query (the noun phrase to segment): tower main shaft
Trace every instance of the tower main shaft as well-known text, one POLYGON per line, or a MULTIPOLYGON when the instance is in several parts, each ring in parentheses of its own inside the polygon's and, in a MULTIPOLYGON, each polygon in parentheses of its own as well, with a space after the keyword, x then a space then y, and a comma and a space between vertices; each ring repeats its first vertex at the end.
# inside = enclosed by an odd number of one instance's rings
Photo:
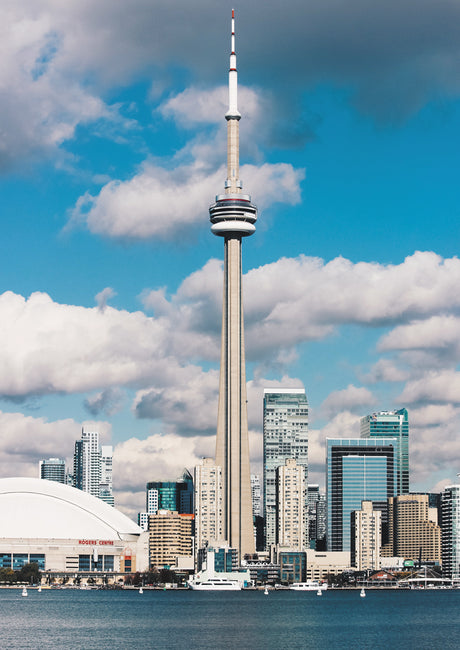
POLYGON ((238 548, 241 559, 246 553, 254 553, 254 543, 250 475, 244 343, 244 325, 243 321, 241 248, 242 238, 254 234, 257 209, 251 202, 250 196, 242 193, 242 184, 239 178, 239 121, 241 116, 237 107, 237 76, 235 46, 234 15, 232 10, 232 30, 229 79, 229 109, 225 116, 227 121, 227 178, 225 184, 225 193, 217 196, 215 203, 210 206, 211 231, 216 235, 224 237, 224 282, 221 360, 216 449, 216 464, 222 467, 224 497, 223 518, 224 535, 230 546, 238 548))

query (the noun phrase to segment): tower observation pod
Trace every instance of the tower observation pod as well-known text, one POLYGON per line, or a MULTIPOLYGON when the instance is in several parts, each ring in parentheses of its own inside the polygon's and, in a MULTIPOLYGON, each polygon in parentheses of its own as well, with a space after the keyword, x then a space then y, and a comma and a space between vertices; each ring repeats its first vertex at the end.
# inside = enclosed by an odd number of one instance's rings
POLYGON ((242 294, 242 276, 241 253, 242 238, 254 234, 257 210, 249 195, 242 193, 242 184, 239 178, 239 121, 241 117, 237 104, 237 72, 235 47, 234 10, 232 10, 232 25, 229 82, 229 109, 225 116, 227 123, 227 176, 224 193, 216 196, 216 201, 210 207, 211 232, 224 238, 224 282, 221 359, 216 448, 216 464, 222 468, 223 488, 223 536, 230 546, 238 548, 240 559, 246 554, 254 554, 254 543, 250 475, 246 388, 242 294))

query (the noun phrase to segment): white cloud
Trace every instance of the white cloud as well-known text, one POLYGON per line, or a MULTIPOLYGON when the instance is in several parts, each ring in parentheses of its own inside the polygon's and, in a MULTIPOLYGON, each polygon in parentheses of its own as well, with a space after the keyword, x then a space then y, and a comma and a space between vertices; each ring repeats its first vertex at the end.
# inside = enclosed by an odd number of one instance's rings
MULTIPOLYGON (((3 343, 0 353, 0 393, 9 396, 21 396, 33 393, 80 392, 106 387, 139 382, 165 372, 161 365, 168 365, 162 350, 165 334, 161 327, 152 319, 139 312, 131 313, 107 307, 102 313, 97 307, 89 309, 81 307, 54 303, 48 295, 41 293, 33 293, 28 300, 11 292, 0 295, 0 332, 3 343)), ((174 360, 168 366, 174 367, 174 360)))
POLYGON ((398 400, 401 403, 415 404, 423 402, 431 402, 444 404, 449 403, 460 405, 460 373, 449 369, 437 371, 431 371, 424 373, 417 379, 413 379, 406 384, 398 400))
POLYGON ((385 359, 379 359, 372 367, 369 373, 362 376, 362 381, 371 383, 384 382, 399 382, 406 381, 409 377, 409 372, 397 366, 397 365, 393 360, 385 359))
POLYGON ((205 372, 198 368, 190 367, 182 373, 176 373, 174 383, 146 389, 138 392, 134 400, 133 409, 137 417, 162 420, 167 431, 172 430, 180 433, 185 436, 204 434, 210 435, 215 434, 217 418, 217 404, 219 380, 217 371, 213 370, 205 372))
POLYGON ((120 411, 125 400, 125 392, 118 388, 108 388, 108 389, 90 396, 84 400, 84 405, 86 409, 91 415, 96 416, 103 412, 106 416, 110 416, 120 411))
POLYGON ((99 309, 103 312, 107 306, 109 300, 117 295, 117 293, 111 287, 107 287, 104 289, 95 296, 95 299, 99 309))
MULTIPOLYGON (((218 188, 223 188, 226 168, 210 169, 201 162, 178 166, 171 170, 147 161, 139 173, 127 181, 111 181, 104 186, 96 197, 87 193, 79 198, 71 214, 69 225, 84 223, 92 233, 116 239, 137 240, 153 238, 164 239, 173 239, 186 231, 193 238, 192 226, 209 227, 208 207, 218 188)), ((242 166, 241 174, 255 201, 260 196, 259 207, 263 208, 274 202, 297 203, 300 199, 300 182, 303 177, 303 171, 295 170, 291 165, 280 163, 271 165, 267 163, 258 167, 251 165, 242 166)))
MULTIPOLYGON (((397 350, 432 350, 439 353, 445 351, 456 359, 460 361, 460 318, 453 314, 441 314, 422 320, 412 321, 397 327, 383 337, 379 343, 380 351, 397 350)), ((446 304, 445 309, 450 307, 446 304)))
POLYGON ((361 411, 363 407, 368 407, 375 404, 376 400, 373 394, 365 387, 357 387, 350 384, 347 388, 330 393, 321 406, 319 410, 329 418, 344 410, 351 411, 361 411))
POLYGON ((116 478, 117 488, 122 491, 138 491, 144 489, 147 482, 153 480, 171 480, 177 478, 182 472, 185 467, 193 473, 193 469, 203 457, 212 457, 214 453, 215 441, 208 437, 198 436, 185 438, 179 435, 171 433, 172 434, 154 434, 143 440, 136 438, 131 438, 116 445, 114 449, 113 463, 114 467, 113 471, 116 478))
POLYGON ((104 421, 79 423, 70 418, 49 422, 44 417, 37 418, 13 412, 0 412, 0 429, 2 433, 0 440, 0 461, 2 468, 2 476, 21 476, 38 477, 38 466, 39 460, 51 457, 57 457, 66 459, 69 465, 73 456, 75 440, 80 438, 83 425, 98 431, 102 441, 109 442, 111 435, 111 425, 104 421))
MULTIPOLYGON (((223 118, 228 109, 228 86, 220 86, 209 90, 201 88, 190 87, 177 95, 169 98, 159 106, 159 111, 163 116, 173 118, 178 124, 192 129, 198 124, 209 124, 224 125, 223 118)), ((260 116, 261 106, 260 95, 254 90, 238 84, 238 102, 244 109, 244 120, 252 123, 260 116)))

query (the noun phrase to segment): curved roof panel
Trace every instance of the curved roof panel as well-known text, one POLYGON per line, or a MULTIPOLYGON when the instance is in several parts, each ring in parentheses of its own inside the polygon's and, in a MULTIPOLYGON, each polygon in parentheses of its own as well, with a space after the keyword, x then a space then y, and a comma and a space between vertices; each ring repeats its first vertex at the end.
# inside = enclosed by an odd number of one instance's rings
POLYGON ((141 535, 142 529, 126 516, 101 500, 75 488, 48 480, 31 478, 2 478, 0 482, 0 538, 86 539, 122 540, 133 535, 141 535))

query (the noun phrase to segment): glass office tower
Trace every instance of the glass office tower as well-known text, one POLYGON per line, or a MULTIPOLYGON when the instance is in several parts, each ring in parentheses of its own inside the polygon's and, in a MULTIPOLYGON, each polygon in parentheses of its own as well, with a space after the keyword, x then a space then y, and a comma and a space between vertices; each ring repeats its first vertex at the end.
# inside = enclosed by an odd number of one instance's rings
POLYGON ((276 532, 277 528, 276 511, 276 469, 285 465, 287 459, 295 459, 298 465, 303 466, 305 474, 304 512, 302 518, 305 533, 304 538, 308 541, 308 511, 307 507, 308 499, 307 489, 308 471, 308 404, 305 389, 264 389, 263 437, 264 471, 263 483, 264 489, 265 549, 276 544, 276 532))
POLYGON ((374 509, 382 511, 382 524, 387 522, 387 499, 395 494, 396 482, 396 461, 398 450, 398 440, 391 438, 370 438, 366 439, 327 439, 327 463, 326 468, 327 508, 327 548, 331 551, 350 551, 350 532, 351 512, 361 509, 362 500, 372 501, 374 509))
POLYGON ((361 438, 396 438, 399 442, 396 462, 397 482, 395 495, 409 494, 409 428, 408 411, 404 408, 399 410, 377 412, 361 418, 360 425, 360 434, 361 438))

